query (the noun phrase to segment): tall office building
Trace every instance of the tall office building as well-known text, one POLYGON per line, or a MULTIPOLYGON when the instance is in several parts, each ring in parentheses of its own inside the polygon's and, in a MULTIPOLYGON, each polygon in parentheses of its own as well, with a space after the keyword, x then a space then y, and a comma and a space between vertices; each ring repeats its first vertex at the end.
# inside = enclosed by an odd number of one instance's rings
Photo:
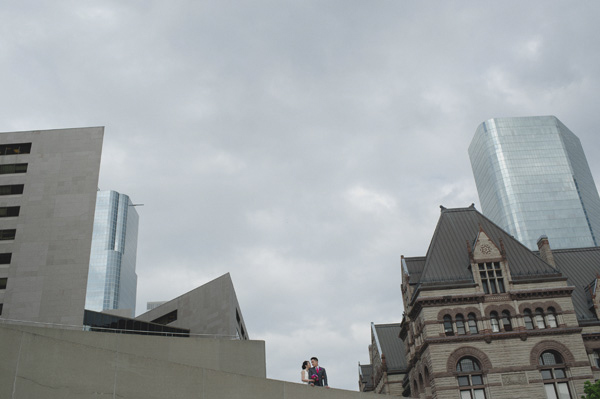
POLYGON ((93 222, 104 127, 0 133, 0 318, 55 323, 82 325, 83 321, 93 222))
POLYGON ((469 147, 469 154, 483 213, 505 230, 531 249, 537 249, 537 241, 540 236, 547 235, 553 248, 576 248, 597 246, 600 238, 600 199, 580 141, 571 131, 554 116, 536 116, 530 117, 496 118, 484 122, 478 127, 469 147))
POLYGON ((134 317, 136 302, 137 276, 135 271, 136 262, 138 227, 138 215, 129 197, 114 191, 98 191, 96 204, 86 298, 85 309, 98 311, 119 309, 128 310, 128 316, 134 317))

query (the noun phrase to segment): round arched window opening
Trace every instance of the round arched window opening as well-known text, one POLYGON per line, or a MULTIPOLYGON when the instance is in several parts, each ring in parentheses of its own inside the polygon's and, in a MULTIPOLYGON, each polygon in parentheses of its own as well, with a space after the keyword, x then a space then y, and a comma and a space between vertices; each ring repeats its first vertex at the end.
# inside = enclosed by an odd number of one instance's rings
POLYGON ((539 360, 540 370, 544 384, 546 395, 548 399, 571 399, 572 397, 570 393, 567 375, 567 370, 562 357, 557 351, 545 351, 540 355, 539 360))
POLYGON ((486 399, 485 388, 483 379, 483 375, 479 361, 472 357, 463 357, 458 362, 456 368, 458 384, 459 386, 461 399, 486 399))

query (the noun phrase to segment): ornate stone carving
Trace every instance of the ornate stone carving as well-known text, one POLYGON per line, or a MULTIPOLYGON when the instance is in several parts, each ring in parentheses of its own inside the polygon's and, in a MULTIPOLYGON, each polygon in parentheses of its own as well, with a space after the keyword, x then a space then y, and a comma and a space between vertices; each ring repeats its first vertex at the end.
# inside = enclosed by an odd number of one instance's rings
POLYGON ((528 383, 525 373, 516 373, 512 374, 502 374, 502 385, 506 386, 507 385, 524 385, 528 383))

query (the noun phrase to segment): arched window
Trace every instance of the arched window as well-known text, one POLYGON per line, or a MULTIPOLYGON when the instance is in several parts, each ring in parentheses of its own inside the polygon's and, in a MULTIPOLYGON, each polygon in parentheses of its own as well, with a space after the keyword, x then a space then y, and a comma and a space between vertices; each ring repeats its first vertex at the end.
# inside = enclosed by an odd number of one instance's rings
POLYGON ((541 354, 539 360, 540 370, 544 383, 547 399, 570 399, 572 398, 570 393, 566 371, 566 367, 562 357, 558 352, 552 351, 546 351, 541 354))
POLYGON ((422 391, 424 388, 424 383, 422 374, 419 374, 419 392, 423 392, 422 391))
POLYGON ((429 372, 427 367, 425 367, 424 370, 425 385, 428 386, 430 385, 430 377, 429 372))
POLYGON ((535 316, 536 324, 538 329, 543 329, 547 326, 545 326, 543 310, 541 308, 537 308, 535 311, 535 316))
POLYGON ((474 313, 469 313, 468 316, 468 320, 469 330, 470 334, 478 334, 477 322, 476 317, 474 313))
POLYGON ((462 314, 458 314, 456 317, 456 322, 457 334, 462 335, 466 334, 464 319, 464 318, 462 314))
POLYGON ((556 319, 556 312, 554 308, 549 306, 548 311, 546 318, 548 328, 554 328, 558 327, 556 319))
POLYGON ((490 313, 490 321, 492 329, 492 332, 498 332, 500 331, 498 317, 498 313, 494 311, 490 313))
POLYGON ((411 395, 413 397, 419 397, 419 388, 416 379, 413 382, 413 391, 411 395))
POLYGON ((502 320, 503 330, 506 331, 513 331, 510 317, 510 313, 506 310, 505 310, 503 311, 502 312, 502 320))
POLYGON ((524 312, 524 316, 523 316, 526 329, 529 330, 535 329, 534 328, 533 323, 531 310, 529 309, 525 309, 524 312))
POLYGON ((450 315, 445 315, 443 319, 444 321, 444 331, 446 336, 453 336, 454 334, 453 330, 452 319, 450 315))
POLYGON ((460 391, 460 399, 486 399, 483 378, 483 374, 479 363, 474 357, 464 357, 459 360, 456 367, 458 383, 460 391))

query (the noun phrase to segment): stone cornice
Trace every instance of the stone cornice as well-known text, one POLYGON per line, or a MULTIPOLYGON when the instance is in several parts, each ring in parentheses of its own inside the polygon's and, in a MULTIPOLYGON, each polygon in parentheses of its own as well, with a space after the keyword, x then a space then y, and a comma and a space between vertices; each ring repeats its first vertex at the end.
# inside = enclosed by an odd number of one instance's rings
POLYGON ((482 292, 475 292, 471 294, 464 294, 424 297, 420 297, 415 300, 413 305, 408 314, 413 321, 424 307, 431 307, 453 305, 461 305, 481 303, 494 302, 508 300, 528 300, 541 298, 558 297, 570 297, 574 289, 574 286, 564 286, 562 287, 549 287, 537 289, 517 290, 512 290, 505 293, 495 294, 485 294, 482 292))
POLYGON ((510 291, 510 298, 514 300, 521 300, 535 298, 562 297, 570 297, 575 287, 571 286, 564 286, 562 287, 548 287, 537 289, 518 290, 514 290, 510 291))
POLYGON ((483 301, 484 293, 474 293, 472 294, 450 295, 430 297, 424 297, 418 298, 410 311, 409 316, 411 319, 415 319, 423 307, 428 307, 464 304, 475 304, 483 301))

